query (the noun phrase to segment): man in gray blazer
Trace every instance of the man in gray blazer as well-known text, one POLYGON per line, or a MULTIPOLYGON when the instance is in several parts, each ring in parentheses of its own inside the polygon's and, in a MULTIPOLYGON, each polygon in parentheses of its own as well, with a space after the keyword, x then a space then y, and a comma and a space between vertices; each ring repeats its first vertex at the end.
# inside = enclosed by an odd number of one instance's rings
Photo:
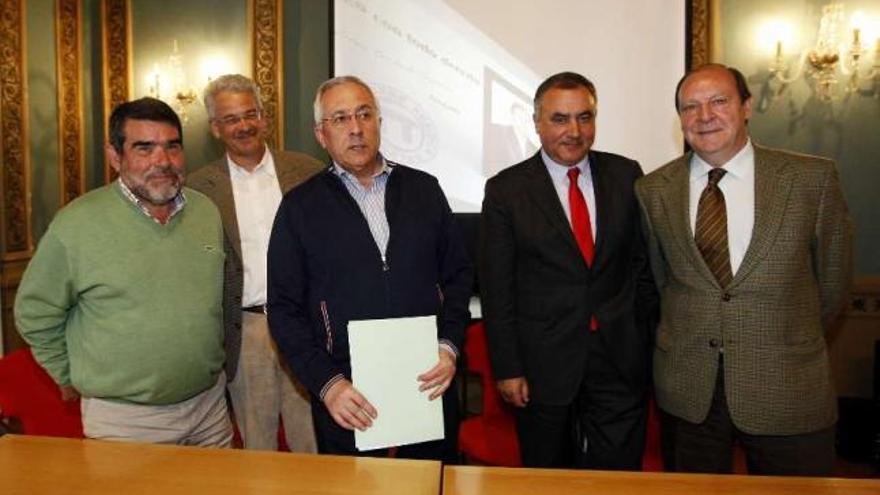
POLYGON ((693 150, 636 182, 655 279, 661 296, 661 320, 657 331, 653 365, 656 397, 663 414, 664 460, 671 471, 731 472, 732 445, 736 440, 745 448, 749 473, 781 475, 830 475, 833 466, 836 405, 825 338, 826 331, 843 304, 851 277, 851 246, 852 226, 833 161, 766 148, 750 142, 747 128, 752 102, 744 77, 735 69, 712 63, 689 72, 679 83, 675 100, 685 138, 693 150))
POLYGON ((229 389, 234 415, 246 449, 276 450, 279 414, 282 418, 288 446, 295 452, 316 452, 316 445, 307 393, 281 361, 269 333, 265 311, 266 295, 266 256, 273 220, 282 195, 324 168, 320 162, 304 154, 269 149, 265 142, 266 121, 263 116, 259 89, 252 80, 240 75, 226 75, 213 80, 205 90, 205 102, 213 135, 223 142, 226 152, 224 157, 192 173, 188 178, 188 185, 210 197, 221 212, 227 246, 227 264, 224 293, 224 315, 229 389))

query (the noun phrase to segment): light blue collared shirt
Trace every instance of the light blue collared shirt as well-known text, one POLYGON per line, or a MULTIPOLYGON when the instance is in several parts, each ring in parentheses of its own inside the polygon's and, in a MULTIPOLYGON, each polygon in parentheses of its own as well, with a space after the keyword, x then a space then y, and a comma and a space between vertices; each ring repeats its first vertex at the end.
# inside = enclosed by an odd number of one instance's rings
POLYGON ((380 156, 382 167, 372 176, 373 180, 372 185, 368 188, 362 185, 355 176, 348 172, 335 162, 333 164, 332 172, 340 178, 366 219, 373 238, 380 252, 384 264, 385 263, 388 242, 390 235, 390 230, 385 209, 385 192, 389 176, 393 169, 384 158, 380 156))

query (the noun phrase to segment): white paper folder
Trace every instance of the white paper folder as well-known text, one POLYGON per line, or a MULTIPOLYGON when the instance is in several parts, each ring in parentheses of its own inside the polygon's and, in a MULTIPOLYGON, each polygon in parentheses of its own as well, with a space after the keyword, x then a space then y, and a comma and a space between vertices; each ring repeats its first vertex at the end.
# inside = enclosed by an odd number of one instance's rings
POLYGON ((377 410, 378 416, 364 433, 355 429, 355 445, 358 450, 369 450, 442 439, 444 435, 442 397, 429 401, 430 391, 420 392, 417 376, 429 370, 438 363, 438 343, 435 316, 390 319, 350 321, 348 327, 353 384, 377 410))

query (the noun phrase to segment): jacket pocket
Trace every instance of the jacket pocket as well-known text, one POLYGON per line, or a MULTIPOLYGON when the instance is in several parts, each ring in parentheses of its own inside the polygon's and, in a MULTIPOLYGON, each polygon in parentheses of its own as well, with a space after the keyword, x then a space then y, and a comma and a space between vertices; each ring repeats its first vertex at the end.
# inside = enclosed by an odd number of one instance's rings
POLYGON ((439 306, 442 307, 444 303, 444 294, 438 282, 435 286, 437 291, 438 297, 439 306))
POLYGON ((328 312, 327 308, 327 304, 325 300, 320 301, 320 310, 322 319, 324 326, 325 331, 326 349, 328 353, 332 355, 333 351, 333 335, 328 312))

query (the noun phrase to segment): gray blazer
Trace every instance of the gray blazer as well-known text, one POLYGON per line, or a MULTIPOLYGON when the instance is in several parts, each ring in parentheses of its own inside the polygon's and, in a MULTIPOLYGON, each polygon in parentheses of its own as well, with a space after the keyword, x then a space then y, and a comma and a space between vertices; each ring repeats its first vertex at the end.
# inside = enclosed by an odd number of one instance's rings
MULTIPOLYGON (((224 300, 223 304, 227 379, 231 381, 236 374, 241 345, 241 304, 243 285, 243 269, 240 238, 230 176, 225 154, 223 157, 195 171, 186 178, 188 186, 208 196, 216 205, 221 215, 224 229, 227 260, 224 279, 224 300)), ((285 194, 292 189, 326 167, 326 165, 305 154, 294 152, 271 150, 281 191, 285 194)))
POLYGON ((721 288, 698 252, 689 220, 689 154, 683 155, 635 183, 649 246, 649 255, 661 299, 661 320, 657 330, 653 364, 656 398, 662 410, 694 423, 704 420, 710 408, 719 361, 719 350, 723 345, 724 375, 727 401, 734 424, 748 434, 787 435, 816 431, 832 425, 838 418, 824 331, 844 304, 851 279, 852 249, 852 225, 833 161, 755 146, 755 222, 752 237, 743 261, 727 290, 721 288))

